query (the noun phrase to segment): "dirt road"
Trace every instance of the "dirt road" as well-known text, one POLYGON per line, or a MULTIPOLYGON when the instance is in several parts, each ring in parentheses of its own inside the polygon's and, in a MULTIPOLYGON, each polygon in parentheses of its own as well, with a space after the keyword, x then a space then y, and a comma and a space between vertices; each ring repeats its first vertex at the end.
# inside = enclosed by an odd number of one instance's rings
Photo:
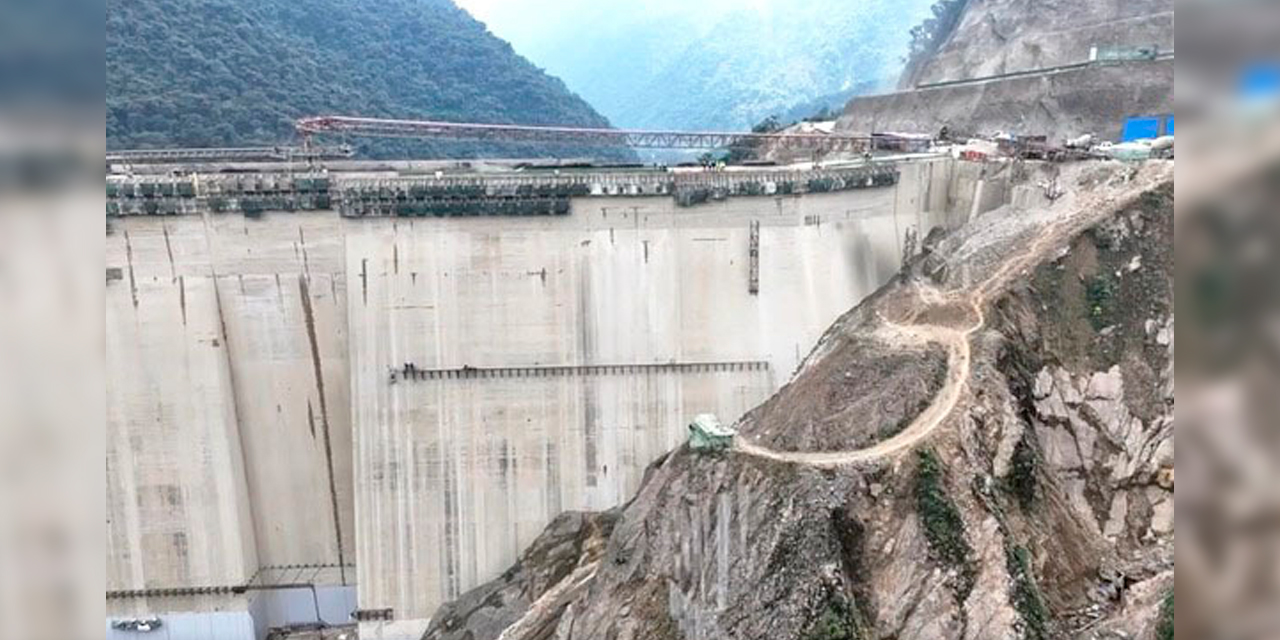
POLYGON ((886 320, 882 329, 885 338, 904 345, 911 344, 938 343, 946 349, 948 356, 946 380, 930 404, 906 427, 896 435, 869 447, 854 450, 830 452, 801 452, 777 451, 754 444, 743 438, 735 439, 735 448, 742 453, 769 459, 818 467, 831 467, 847 465, 888 456, 912 447, 930 434, 948 418, 962 397, 971 369, 970 336, 984 324, 980 306, 974 305, 978 320, 974 325, 962 330, 933 325, 902 325, 886 320))
POLYGON ((1042 228, 1025 248, 1002 261, 989 277, 963 290, 944 292, 925 284, 915 284, 916 307, 906 321, 894 321, 877 314, 881 326, 876 329, 876 336, 888 342, 914 347, 926 343, 937 343, 947 351, 947 373, 944 383, 928 406, 898 434, 868 447, 844 451, 806 452, 778 451, 753 443, 742 437, 735 439, 735 450, 744 454, 778 461, 826 468, 850 465, 892 456, 911 449, 942 426, 962 403, 971 373, 971 337, 985 325, 984 310, 988 302, 1006 289, 1013 278, 1046 260, 1051 252, 1105 216, 1136 201, 1161 176, 1158 171, 1153 179, 1139 180, 1113 194, 1088 194, 1077 199, 1050 224, 1042 228), (946 314, 931 314, 930 310, 958 306, 970 307, 975 321, 962 329, 918 320, 946 314))

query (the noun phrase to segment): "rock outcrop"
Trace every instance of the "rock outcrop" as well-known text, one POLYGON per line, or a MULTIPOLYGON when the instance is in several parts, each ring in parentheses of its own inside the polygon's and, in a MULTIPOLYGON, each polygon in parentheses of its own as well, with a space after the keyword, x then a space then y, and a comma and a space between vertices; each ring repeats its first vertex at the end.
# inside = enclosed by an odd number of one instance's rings
POLYGON ((524 637, 538 638, 553 630, 563 606, 575 592, 566 588, 580 581, 582 576, 593 573, 605 541, 611 533, 618 517, 618 510, 599 513, 567 512, 556 517, 522 555, 517 563, 497 579, 467 592, 454 601, 441 605, 424 637, 434 640, 477 640, 483 638, 496 638, 505 630, 522 619, 550 621, 541 635, 530 633, 524 637))

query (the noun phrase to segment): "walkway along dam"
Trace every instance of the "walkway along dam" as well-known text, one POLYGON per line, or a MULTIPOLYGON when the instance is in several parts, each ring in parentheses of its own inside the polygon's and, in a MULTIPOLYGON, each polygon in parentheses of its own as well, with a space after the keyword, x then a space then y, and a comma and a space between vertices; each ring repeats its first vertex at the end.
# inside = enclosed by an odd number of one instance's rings
POLYGON ((106 344, 108 370, 107 637, 134 637, 115 624, 159 615, 172 637, 263 638, 270 627, 319 621, 342 623, 358 612, 364 637, 417 637, 439 603, 496 576, 562 510, 610 508, 632 495, 648 462, 681 442, 690 416, 710 411, 731 422, 783 385, 831 321, 897 273, 905 238, 962 224, 977 212, 1039 196, 1035 186, 1011 187, 1010 169, 934 156, 846 167, 675 173, 664 171, 458 172, 406 175, 383 171, 302 172, 254 170, 108 176, 106 344))

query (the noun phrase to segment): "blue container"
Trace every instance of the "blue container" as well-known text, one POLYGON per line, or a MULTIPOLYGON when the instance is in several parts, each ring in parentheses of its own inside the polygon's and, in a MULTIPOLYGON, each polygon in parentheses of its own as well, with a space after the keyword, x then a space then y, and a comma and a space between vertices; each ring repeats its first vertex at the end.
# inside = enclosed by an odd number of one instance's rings
POLYGON ((1121 142, 1125 142, 1147 138, 1155 138, 1160 136, 1161 124, 1162 118, 1154 116, 1143 116, 1139 117, 1130 117, 1125 122, 1121 138, 1121 142))

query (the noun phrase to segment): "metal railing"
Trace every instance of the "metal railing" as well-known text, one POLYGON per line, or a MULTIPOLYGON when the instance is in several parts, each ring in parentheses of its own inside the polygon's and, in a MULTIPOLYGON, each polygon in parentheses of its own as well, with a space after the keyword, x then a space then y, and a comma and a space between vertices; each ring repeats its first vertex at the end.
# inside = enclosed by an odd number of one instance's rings
POLYGON ((125 150, 106 153, 106 162, 114 164, 144 164, 194 162, 212 162, 285 161, 348 158, 354 155, 354 149, 346 144, 336 146, 311 146, 297 147, 291 146, 216 148, 181 148, 125 150))

